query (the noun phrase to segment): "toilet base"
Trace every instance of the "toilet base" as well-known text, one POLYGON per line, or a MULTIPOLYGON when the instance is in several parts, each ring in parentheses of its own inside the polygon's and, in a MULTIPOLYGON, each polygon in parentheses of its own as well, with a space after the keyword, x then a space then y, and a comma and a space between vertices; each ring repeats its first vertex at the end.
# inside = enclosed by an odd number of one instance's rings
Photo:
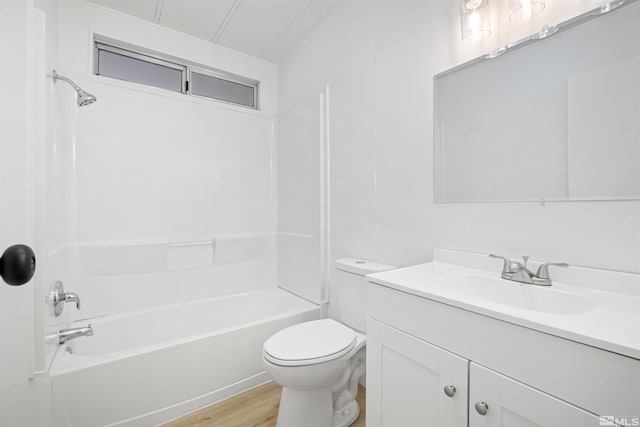
POLYGON ((359 404, 354 400, 341 410, 334 413, 333 418, 333 427, 347 427, 351 425, 359 417, 360 411, 359 404))
POLYGON ((292 390, 287 388, 283 388, 281 401, 277 421, 277 427, 348 427, 357 419, 360 413, 360 409, 358 404, 355 400, 349 403, 341 409, 333 412, 333 397, 330 389, 324 389, 309 391, 292 390))
POLYGON ((277 427, 333 427, 333 409, 332 394, 329 388, 308 391, 294 390, 284 387, 282 391, 282 396, 277 421, 277 427))

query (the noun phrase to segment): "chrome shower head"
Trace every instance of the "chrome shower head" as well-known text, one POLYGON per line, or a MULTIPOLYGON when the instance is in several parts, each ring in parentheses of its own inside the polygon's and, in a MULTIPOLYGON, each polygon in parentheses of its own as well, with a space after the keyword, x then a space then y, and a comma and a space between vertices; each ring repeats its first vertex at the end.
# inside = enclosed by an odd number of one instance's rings
POLYGON ((89 105, 97 101, 97 98, 93 95, 81 89, 80 90, 76 92, 77 96, 77 105, 80 107, 84 106, 89 105))
POLYGON ((91 104, 97 101, 97 98, 93 95, 83 90, 70 79, 61 75, 57 74, 56 70, 53 69, 52 76, 54 83, 58 80, 64 81, 68 83, 73 87, 76 92, 77 101, 77 105, 80 107, 91 104))

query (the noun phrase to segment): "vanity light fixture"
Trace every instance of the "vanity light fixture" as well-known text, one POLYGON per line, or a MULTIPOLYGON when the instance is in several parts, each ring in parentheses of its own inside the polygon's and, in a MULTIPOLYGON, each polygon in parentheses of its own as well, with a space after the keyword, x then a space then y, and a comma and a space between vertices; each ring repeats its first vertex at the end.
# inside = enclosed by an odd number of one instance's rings
POLYGON ((510 0, 510 12, 509 19, 513 22, 517 22, 528 21, 533 17, 541 14, 545 8, 545 0, 510 0))
POLYGON ((542 29, 537 33, 532 34, 530 38, 535 40, 538 39, 543 39, 557 32, 559 28, 558 24, 553 26, 545 25, 544 25, 542 29))
POLYGON ((463 0, 461 4, 460 10, 462 37, 463 44, 472 43, 491 36, 490 19, 489 0, 463 0))
POLYGON ((492 59, 497 57, 501 55, 506 52, 507 48, 506 46, 502 46, 502 47, 497 48, 487 53, 484 57, 488 59, 492 59))

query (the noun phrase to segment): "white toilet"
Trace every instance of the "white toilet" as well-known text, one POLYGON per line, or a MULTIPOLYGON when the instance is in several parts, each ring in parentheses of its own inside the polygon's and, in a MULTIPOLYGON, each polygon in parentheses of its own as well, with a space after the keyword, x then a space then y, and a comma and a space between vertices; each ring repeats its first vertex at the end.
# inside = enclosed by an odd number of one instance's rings
MULTIPOLYGON (((277 423, 277 427, 346 427, 353 423, 358 417, 360 410, 356 401, 359 380, 365 374, 365 351, 366 335, 331 319, 322 319, 293 325, 278 332, 265 341, 263 352, 263 363, 266 371, 274 381, 283 387, 277 423)), ((356 288, 350 290, 352 295, 359 293, 360 297, 357 307, 352 310, 360 316, 341 316, 344 320, 359 317, 360 321, 351 322, 350 326, 364 331, 364 316, 366 312, 364 275, 396 268, 392 266, 351 258, 336 261, 336 268, 358 276, 345 278, 346 284, 356 288)))

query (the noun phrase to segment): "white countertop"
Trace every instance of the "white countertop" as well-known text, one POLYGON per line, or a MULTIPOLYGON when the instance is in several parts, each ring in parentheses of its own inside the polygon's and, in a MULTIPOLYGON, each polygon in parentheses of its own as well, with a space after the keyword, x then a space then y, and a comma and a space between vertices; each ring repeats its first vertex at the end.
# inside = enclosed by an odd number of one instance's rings
MULTIPOLYGON (((434 254, 434 262, 378 273, 366 276, 368 281, 418 296, 578 342, 610 351, 640 360, 640 275, 581 268, 568 268, 556 276, 564 278, 567 282, 553 282, 551 288, 509 281, 500 278, 502 262, 486 261, 487 256, 450 251, 436 250, 434 254)), ((551 271, 552 280, 559 269, 551 271)))

